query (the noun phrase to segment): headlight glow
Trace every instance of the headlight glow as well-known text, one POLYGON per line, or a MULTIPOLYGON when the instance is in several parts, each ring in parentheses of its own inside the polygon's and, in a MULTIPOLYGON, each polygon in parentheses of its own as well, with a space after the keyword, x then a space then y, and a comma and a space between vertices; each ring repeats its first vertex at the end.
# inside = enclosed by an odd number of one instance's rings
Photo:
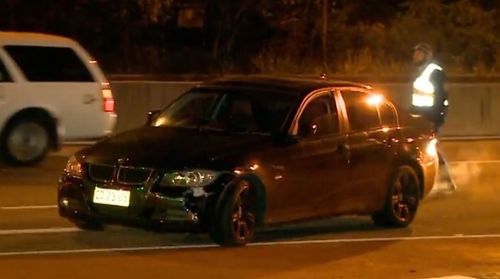
POLYGON ((83 170, 82 165, 76 158, 74 155, 69 158, 69 159, 64 170, 65 172, 71 176, 79 178, 81 178, 83 174, 83 170))
POLYGON ((376 106, 380 105, 383 101, 384 99, 382 95, 378 94, 373 94, 375 95, 372 95, 366 100, 369 105, 376 106))
POLYGON ((434 157, 438 157, 437 146, 437 139, 432 139, 429 143, 426 148, 426 153, 430 156, 434 157))
POLYGON ((198 187, 202 187, 207 185, 211 183, 217 178, 218 174, 214 171, 198 169, 193 170, 179 171, 174 171, 165 173, 160 183, 161 186, 181 186, 198 187))

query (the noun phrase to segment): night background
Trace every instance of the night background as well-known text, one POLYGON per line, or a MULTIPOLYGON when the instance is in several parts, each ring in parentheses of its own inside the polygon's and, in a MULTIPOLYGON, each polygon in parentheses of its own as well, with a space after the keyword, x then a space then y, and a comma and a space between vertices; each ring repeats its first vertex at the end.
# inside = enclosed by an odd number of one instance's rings
POLYGON ((337 74, 358 75, 395 74, 411 70, 411 47, 419 42, 429 42, 434 46, 437 57, 449 73, 486 75, 500 72, 500 34, 497 30, 500 24, 499 10, 500 1, 474 0, 445 1, 439 0, 390 0, 386 1, 366 0, 194 0, 36 0, 27 1, 0 0, 0 30, 32 31, 64 35, 76 39, 96 57, 107 73, 217 74, 238 73, 265 73, 314 74, 322 72, 337 74))

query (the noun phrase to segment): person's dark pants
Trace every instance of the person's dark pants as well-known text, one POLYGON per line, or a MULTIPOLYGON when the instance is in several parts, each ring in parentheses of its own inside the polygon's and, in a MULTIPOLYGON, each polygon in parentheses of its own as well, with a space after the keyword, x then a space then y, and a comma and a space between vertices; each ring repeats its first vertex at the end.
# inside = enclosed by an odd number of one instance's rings
MULTIPOLYGON (((442 151, 438 145, 439 167, 438 174, 437 178, 435 182, 434 188, 440 191, 448 192, 456 189, 456 186, 450 174, 449 175, 448 165, 442 151)), ((434 127, 434 133, 438 136, 440 129, 444 123, 444 118, 446 114, 445 108, 438 109, 434 108, 427 108, 417 107, 411 106, 410 111, 414 114, 420 115, 432 123, 434 127)))

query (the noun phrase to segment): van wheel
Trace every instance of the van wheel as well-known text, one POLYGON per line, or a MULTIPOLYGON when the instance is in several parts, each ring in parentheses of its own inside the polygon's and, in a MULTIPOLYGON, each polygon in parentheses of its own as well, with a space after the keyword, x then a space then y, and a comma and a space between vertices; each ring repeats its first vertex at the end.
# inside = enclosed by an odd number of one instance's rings
POLYGON ((408 166, 399 166, 392 176, 384 207, 382 210, 372 215, 372 218, 375 224, 387 227, 407 227, 415 218, 419 202, 420 193, 419 195, 419 180, 414 170, 408 166))
POLYGON ((2 155, 6 163, 17 165, 32 165, 37 163, 43 159, 49 149, 50 143, 50 138, 47 126, 42 122, 38 120, 27 118, 22 118, 8 124, 2 136, 0 146, 2 155))
POLYGON ((253 191, 249 182, 241 179, 226 195, 221 196, 219 208, 216 213, 211 234, 212 239, 217 243, 223 246, 242 246, 250 242, 255 231, 256 223, 256 212, 257 205, 255 191, 253 191))

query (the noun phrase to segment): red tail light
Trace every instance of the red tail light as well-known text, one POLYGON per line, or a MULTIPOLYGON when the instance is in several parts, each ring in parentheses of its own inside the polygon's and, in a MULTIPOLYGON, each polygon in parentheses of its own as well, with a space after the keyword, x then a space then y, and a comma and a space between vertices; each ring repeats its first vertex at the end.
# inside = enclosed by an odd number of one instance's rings
POLYGON ((101 91, 102 92, 103 102, 103 111, 106 112, 115 112, 115 102, 113 97, 112 92, 109 86, 109 84, 103 84, 103 87, 101 91))

